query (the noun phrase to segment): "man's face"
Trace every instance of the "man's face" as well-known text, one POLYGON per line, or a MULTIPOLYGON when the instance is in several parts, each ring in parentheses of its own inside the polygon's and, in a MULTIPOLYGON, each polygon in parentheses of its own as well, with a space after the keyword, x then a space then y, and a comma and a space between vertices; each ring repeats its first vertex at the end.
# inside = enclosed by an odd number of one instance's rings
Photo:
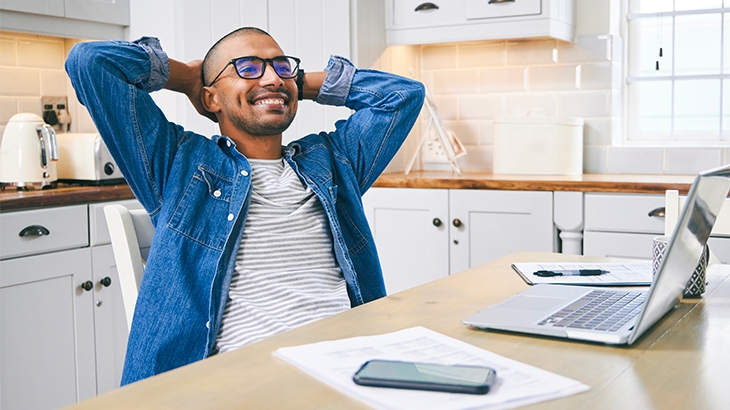
MULTIPOLYGON (((298 107, 296 79, 281 79, 267 62, 262 78, 255 79, 244 79, 239 77, 233 65, 228 65, 213 86, 218 90, 221 106, 221 114, 238 129, 252 136, 261 137, 279 135, 288 128, 295 116, 298 107)), ((245 56, 255 56, 263 58, 271 58, 284 55, 283 51, 271 37, 260 34, 247 34, 232 38, 219 45, 219 51, 221 58, 213 68, 216 73, 233 58, 245 56)))

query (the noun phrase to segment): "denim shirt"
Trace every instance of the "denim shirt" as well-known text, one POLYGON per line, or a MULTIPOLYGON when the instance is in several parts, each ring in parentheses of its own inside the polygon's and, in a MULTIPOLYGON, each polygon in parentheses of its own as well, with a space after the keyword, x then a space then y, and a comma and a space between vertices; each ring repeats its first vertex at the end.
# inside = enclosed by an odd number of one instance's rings
MULTIPOLYGON (((169 78, 169 62, 157 39, 146 37, 134 42, 116 41, 79 43, 71 51, 65 64, 80 102, 88 109, 97 128, 135 195, 151 216, 155 232, 132 323, 122 380, 123 385, 203 359, 213 352, 246 219, 251 193, 251 167, 245 156, 240 153, 231 139, 220 135, 205 137, 168 121, 148 93, 161 89, 169 78)), ((323 104, 347 107, 355 111, 348 119, 336 122, 336 131, 308 135, 282 148, 282 155, 298 175, 320 199, 330 225, 335 255, 345 280, 352 307, 385 296, 385 290, 375 244, 364 214, 361 198, 394 156, 412 127, 423 104, 424 88, 419 82, 374 70, 356 69, 344 58, 332 56, 326 69, 327 75, 316 101, 323 104)))

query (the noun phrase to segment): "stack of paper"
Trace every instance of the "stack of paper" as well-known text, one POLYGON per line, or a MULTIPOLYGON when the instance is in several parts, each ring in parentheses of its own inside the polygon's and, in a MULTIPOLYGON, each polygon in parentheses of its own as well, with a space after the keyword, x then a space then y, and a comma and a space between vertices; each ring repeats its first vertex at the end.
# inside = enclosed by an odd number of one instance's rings
POLYGON ((577 381, 512 360, 422 327, 415 327, 387 334, 323 342, 300 346, 282 348, 275 351, 274 355, 294 365, 340 391, 378 409, 438 409, 511 408, 574 394, 588 390, 589 387, 577 381), (461 394, 360 386, 352 382, 352 376, 363 363, 372 359, 379 359, 449 364, 484 365, 496 369, 498 381, 486 395, 461 394))

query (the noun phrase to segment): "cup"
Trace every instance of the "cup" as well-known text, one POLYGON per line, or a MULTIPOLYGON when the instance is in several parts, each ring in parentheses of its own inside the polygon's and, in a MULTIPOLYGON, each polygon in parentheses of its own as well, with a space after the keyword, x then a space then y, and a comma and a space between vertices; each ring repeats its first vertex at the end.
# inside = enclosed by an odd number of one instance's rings
MULTIPOLYGON (((704 249, 701 255, 697 265, 683 292, 683 297, 691 298, 700 296, 706 291, 706 271, 709 259, 709 246, 705 245, 704 249)), ((658 236, 653 238, 652 251, 652 257, 653 261, 652 270, 653 275, 655 275, 663 259, 670 237, 668 236, 658 236)))

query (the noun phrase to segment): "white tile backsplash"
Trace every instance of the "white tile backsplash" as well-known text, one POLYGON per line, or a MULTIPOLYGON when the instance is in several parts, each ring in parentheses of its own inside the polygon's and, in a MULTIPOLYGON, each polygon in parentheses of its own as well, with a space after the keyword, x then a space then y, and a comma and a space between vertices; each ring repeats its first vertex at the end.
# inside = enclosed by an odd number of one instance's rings
POLYGON ((481 121, 473 120, 469 121, 443 121, 444 128, 453 132, 464 145, 480 145, 480 127, 481 121))
POLYGON ((589 63, 580 65, 579 89, 584 90, 609 90, 620 86, 621 65, 617 63, 599 63, 593 64, 589 63))
POLYGON ((527 82, 529 91, 573 91, 577 90, 576 77, 576 65, 561 65, 559 66, 543 66, 531 67, 527 69, 527 82))
POLYGON ((40 96, 40 79, 39 70, 35 69, 0 67, 0 95, 5 96, 40 96))
POLYGON ((678 149, 669 148, 665 150, 665 167, 664 172, 667 174, 695 174, 701 171, 720 166, 723 164, 722 159, 722 151, 714 149, 690 149, 686 148, 678 149))
POLYGON ((607 173, 607 153, 608 151, 606 147, 584 147, 583 160, 583 173, 607 173))
POLYGON ((663 174, 663 150, 660 148, 636 148, 614 147, 608 151, 608 164, 607 171, 610 173, 628 173, 651 174, 663 174))
POLYGON ((17 98, 0 97, 0 124, 6 124, 10 118, 14 115, 18 113, 18 107, 17 98))
POLYGON ((456 69, 458 68, 458 47, 455 45, 436 45, 434 46, 423 46, 421 57, 422 58, 421 65, 423 70, 433 70, 456 69))
POLYGON ((18 102, 19 112, 25 112, 34 113, 40 116, 42 115, 41 99, 38 97, 33 98, 18 98, 18 102))
POLYGON ((43 96, 66 96, 66 75, 64 71, 60 70, 40 70, 41 94, 43 96))
POLYGON ((598 36, 579 36, 574 43, 562 42, 558 42, 558 63, 569 63, 609 62, 614 61, 617 57, 620 58, 620 54, 614 53, 613 41, 614 37, 607 35, 602 35, 598 36))
POLYGON ((459 46, 459 68, 465 68, 496 67, 502 67, 506 65, 506 44, 502 42, 493 43, 477 43, 476 44, 468 43, 459 46))
POLYGON ((0 66, 17 66, 17 56, 15 42, 11 39, 4 38, 0 38, 0 66))
POLYGON ((63 40, 46 41, 40 40, 33 40, 17 39, 17 46, 18 65, 22 67, 47 68, 54 69, 58 69, 62 70, 65 59, 63 40))
POLYGON ((602 119, 584 119, 584 146, 610 146, 612 142, 612 119, 602 119))
POLYGON ((506 97, 507 102, 506 115, 511 116, 525 116, 529 114, 533 115, 537 114, 549 116, 556 116, 557 98, 556 94, 550 93, 523 93, 521 94, 511 94, 506 97))
POLYGON ((526 65, 549 64, 555 63, 553 50, 557 48, 558 40, 537 40, 533 41, 507 42, 507 64, 522 66, 526 65))
POLYGON ((456 120, 458 115, 457 98, 452 96, 434 96, 434 105, 439 117, 442 121, 451 120, 456 120))
POLYGON ((517 92, 522 92, 526 91, 525 76, 525 69, 507 68, 491 68, 479 70, 479 92, 484 93, 517 92))
POLYGON ((491 119, 497 116, 504 115, 504 110, 505 104, 504 97, 500 95, 486 95, 482 96, 479 95, 475 96, 463 96, 458 99, 458 120, 476 120, 491 119))
POLYGON ((608 117, 611 115, 612 101, 610 92, 583 92, 581 93, 563 93, 557 95, 557 116, 564 117, 608 117))
POLYGON ((467 154, 461 158, 457 159, 457 163, 462 170, 473 171, 479 170, 492 171, 493 169, 493 146, 465 146, 467 154))
POLYGON ((479 71, 475 69, 469 70, 447 71, 434 71, 432 80, 433 84, 431 90, 435 94, 477 94, 479 91, 479 71))

